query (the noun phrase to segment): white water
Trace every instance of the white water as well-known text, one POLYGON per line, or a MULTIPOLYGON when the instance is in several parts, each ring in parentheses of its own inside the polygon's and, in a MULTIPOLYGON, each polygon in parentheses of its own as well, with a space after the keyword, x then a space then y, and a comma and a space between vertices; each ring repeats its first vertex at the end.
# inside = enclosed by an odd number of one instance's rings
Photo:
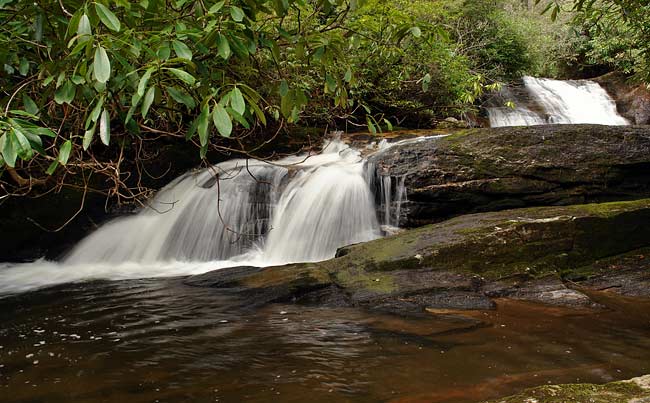
MULTIPOLYGON (((588 80, 579 80, 565 81, 528 77, 524 77, 525 88, 531 96, 532 101, 536 103, 541 112, 535 112, 529 108, 519 105, 515 108, 488 108, 491 127, 516 126, 524 126, 546 124, 586 124, 623 125, 630 124, 627 120, 618 114, 615 102, 599 84, 588 80)), ((516 99, 514 104, 518 104, 516 99)))
POLYGON ((183 175, 160 191, 145 209, 135 215, 114 220, 103 226, 80 242, 61 263, 44 261, 0 267, 0 294, 19 292, 51 285, 94 279, 123 279, 176 276, 202 273, 220 268, 245 265, 266 266, 298 262, 318 261, 334 257, 336 248, 381 237, 380 225, 376 216, 373 193, 369 185, 360 152, 334 140, 318 156, 287 158, 273 163, 239 160, 228 161, 208 169, 183 175))

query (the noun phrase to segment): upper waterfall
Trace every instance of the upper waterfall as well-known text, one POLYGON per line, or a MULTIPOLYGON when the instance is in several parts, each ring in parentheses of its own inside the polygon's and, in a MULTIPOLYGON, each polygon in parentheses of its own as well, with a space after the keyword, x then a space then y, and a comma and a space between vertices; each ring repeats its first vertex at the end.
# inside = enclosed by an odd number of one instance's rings
POLYGON ((526 97, 514 97, 515 108, 496 106, 487 109, 491 127, 514 126, 524 126, 546 124, 581 124, 585 123, 609 125, 626 125, 630 123, 617 113, 615 102, 599 84, 588 80, 575 80, 565 81, 528 77, 523 78, 526 97))

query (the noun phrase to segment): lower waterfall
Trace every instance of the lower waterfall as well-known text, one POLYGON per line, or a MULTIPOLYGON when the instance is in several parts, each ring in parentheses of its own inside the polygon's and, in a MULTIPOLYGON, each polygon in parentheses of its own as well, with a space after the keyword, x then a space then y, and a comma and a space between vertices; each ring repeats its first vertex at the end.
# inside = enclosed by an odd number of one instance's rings
MULTIPOLYGON (((382 237, 383 214, 377 214, 375 207, 375 192, 368 178, 373 176, 359 150, 352 149, 341 141, 329 141, 320 154, 308 156, 294 156, 271 162, 236 160, 228 161, 203 170, 186 173, 165 187, 139 213, 110 221, 82 240, 59 262, 41 261, 0 266, 0 294, 23 291, 56 284, 93 279, 125 279, 196 274, 225 267, 248 265, 265 266, 325 260, 333 257, 339 247, 382 237)), ((398 216, 386 209, 387 225, 396 226, 398 216)), ((388 206, 395 203, 395 195, 388 190, 386 194, 388 206)), ((406 197, 402 185, 396 197, 406 197)), ((390 178, 377 179, 386 182, 390 185, 390 178)))

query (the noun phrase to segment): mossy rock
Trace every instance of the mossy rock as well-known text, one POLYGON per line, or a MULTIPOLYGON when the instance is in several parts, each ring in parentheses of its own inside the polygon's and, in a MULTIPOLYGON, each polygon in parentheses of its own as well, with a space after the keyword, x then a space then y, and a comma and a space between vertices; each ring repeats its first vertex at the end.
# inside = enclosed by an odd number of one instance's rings
MULTIPOLYGON (((483 309, 490 305, 488 298, 510 297, 560 305, 598 306, 583 293, 565 284, 609 274, 605 260, 650 246, 650 198, 636 201, 588 205, 528 208, 462 216, 443 222, 403 232, 397 235, 339 249, 338 258, 318 263, 298 264, 253 270, 223 269, 215 273, 216 278, 228 276, 228 282, 213 281, 216 285, 245 289, 248 295, 255 295, 256 289, 270 301, 299 299, 313 291, 328 288, 342 292, 348 304, 371 307, 397 301, 418 305, 421 311, 431 308, 483 309)), ((213 275, 209 273, 187 281, 197 284, 196 279, 208 279, 213 275)))
POLYGON ((627 381, 615 382, 602 385, 586 384, 547 385, 527 390, 517 395, 499 399, 492 400, 484 403, 646 403, 650 402, 650 375, 636 378, 627 381))
POLYGON ((408 200, 401 208, 404 226, 419 226, 463 214, 533 206, 567 205, 637 199, 650 197, 650 127, 619 127, 592 125, 561 125, 551 126, 492 128, 461 130, 447 137, 398 145, 371 157, 368 162, 376 167, 376 176, 404 177, 408 200))

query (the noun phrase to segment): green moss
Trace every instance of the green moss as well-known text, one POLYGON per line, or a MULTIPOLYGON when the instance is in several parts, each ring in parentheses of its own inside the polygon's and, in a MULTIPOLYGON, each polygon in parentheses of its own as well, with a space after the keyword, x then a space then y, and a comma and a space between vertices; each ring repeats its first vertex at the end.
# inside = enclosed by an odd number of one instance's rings
POLYGON ((622 212, 645 207, 650 207, 650 199, 640 199, 642 200, 630 201, 621 201, 602 203, 587 204, 573 207, 578 212, 582 212, 593 215, 597 215, 601 217, 610 217, 618 214, 622 212))
POLYGON ((390 294, 398 291, 398 288, 394 281, 393 277, 387 274, 377 273, 369 273, 362 269, 352 268, 345 268, 334 273, 335 280, 339 285, 352 290, 364 290, 375 293, 386 294, 390 294))
POLYGON ((520 394, 513 396, 491 401, 488 403, 523 403, 527 402, 546 403, 629 403, 634 399, 650 397, 650 393, 632 382, 617 382, 603 385, 583 384, 550 385, 527 390, 520 394))

